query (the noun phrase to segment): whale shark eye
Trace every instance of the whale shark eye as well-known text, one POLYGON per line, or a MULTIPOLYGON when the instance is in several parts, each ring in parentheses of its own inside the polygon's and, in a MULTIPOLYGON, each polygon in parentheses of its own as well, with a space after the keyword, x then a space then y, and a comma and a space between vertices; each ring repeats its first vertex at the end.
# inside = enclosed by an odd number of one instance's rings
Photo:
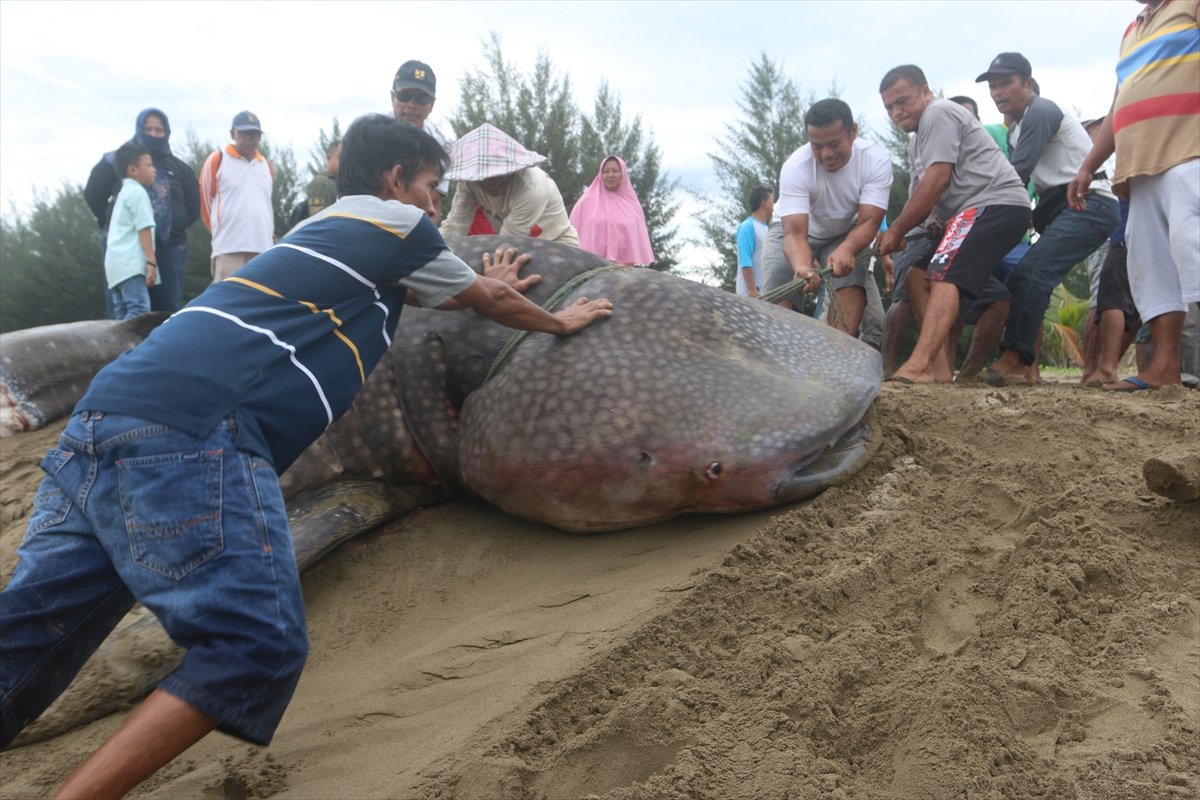
POLYGON ((653 459, 651 455, 644 451, 638 452, 637 461, 639 466, 645 467, 650 465, 653 463, 653 459))
POLYGON ((711 462, 705 470, 705 476, 711 480, 717 479, 720 475, 723 468, 719 462, 711 462))

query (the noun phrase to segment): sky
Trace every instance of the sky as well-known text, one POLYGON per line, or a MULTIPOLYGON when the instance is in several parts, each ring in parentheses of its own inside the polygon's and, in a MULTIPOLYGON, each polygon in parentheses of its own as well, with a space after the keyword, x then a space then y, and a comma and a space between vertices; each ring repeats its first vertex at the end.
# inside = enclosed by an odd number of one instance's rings
MULTIPOLYGON (((25 212, 36 193, 84 183, 98 157, 132 137, 135 117, 145 106, 161 107, 170 118, 173 142, 181 142, 189 129, 202 139, 226 141, 233 114, 247 108, 260 116, 268 142, 293 147, 302 165, 321 128, 328 130, 335 116, 344 126, 363 112, 389 112, 391 79, 400 63, 413 58, 428 62, 438 76, 437 100, 429 121, 449 134, 448 120, 458 105, 460 79, 484 67, 484 43, 496 32, 507 61, 527 71, 541 51, 571 80, 579 105, 588 110, 602 80, 620 97, 625 117, 639 115, 662 152, 664 169, 700 195, 718 191, 709 156, 727 125, 739 122, 738 100, 751 64, 764 52, 807 92, 823 97, 834 84, 857 116, 881 132, 888 124, 877 93, 880 77, 893 66, 912 62, 923 68, 934 90, 975 97, 984 123, 1001 121, 982 84, 973 82, 998 52, 1018 50, 1030 60, 1044 96, 1085 118, 1103 115, 1111 102, 1119 38, 1140 7, 1136 0, 929 0, 761 2, 302 2, 28 2, 0 0, 0 201, 4 214, 25 212)), ((686 194, 678 220, 682 237, 698 235, 690 220, 703 201, 686 194)))

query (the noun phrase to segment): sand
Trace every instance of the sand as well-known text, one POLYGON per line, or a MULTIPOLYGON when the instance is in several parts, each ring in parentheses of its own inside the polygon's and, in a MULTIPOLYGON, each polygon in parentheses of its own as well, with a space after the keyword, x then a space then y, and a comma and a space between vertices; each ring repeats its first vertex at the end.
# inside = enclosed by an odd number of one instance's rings
MULTIPOLYGON (((1168 499, 1147 489, 1147 477, 1168 495, 1189 498, 1200 484, 1200 393, 1179 389, 1117 396, 1067 385, 1021 389, 886 386, 876 407, 886 435, 881 453, 851 481, 801 505, 748 515, 686 518, 646 529, 594 536, 569 535, 516 519, 469 499, 424 509, 342 547, 304 577, 313 651, 296 695, 270 748, 257 748, 213 734, 134 792, 136 798, 403 798, 808 799, 1064 798, 1068 800, 1200 797, 1200 502, 1168 499)), ((0 798, 43 797, 123 719, 123 712, 43 743, 0 754, 0 798)), ((0 441, 0 576, 9 575, 50 430, 0 441)))

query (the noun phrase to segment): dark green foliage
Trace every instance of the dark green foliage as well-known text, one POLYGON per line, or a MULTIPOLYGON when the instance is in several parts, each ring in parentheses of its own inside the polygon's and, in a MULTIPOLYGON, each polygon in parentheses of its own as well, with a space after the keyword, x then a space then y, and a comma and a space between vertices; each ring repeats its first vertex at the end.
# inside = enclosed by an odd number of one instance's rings
POLYGON ((559 75, 545 52, 538 55, 531 73, 526 75, 504 60, 499 36, 494 33, 483 49, 489 69, 466 75, 462 80, 459 108, 450 123, 457 138, 487 121, 509 134, 527 148, 549 158, 541 167, 557 184, 569 211, 598 172, 604 156, 615 154, 625 159, 634 188, 643 206, 656 260, 653 268, 669 272, 677 263, 676 229, 670 224, 679 204, 672 198, 679 184, 661 171, 661 154, 651 135, 643 133, 640 116, 626 123, 622 118, 620 99, 602 82, 590 115, 578 108, 569 78, 559 75))
POLYGON ((14 212, 0 220, 0 330, 4 332, 35 326, 103 317, 105 284, 101 247, 101 233, 83 197, 81 185, 65 184, 52 195, 40 194, 34 198, 32 211, 23 219, 14 212))
POLYGON ((787 158, 807 141, 803 118, 808 106, 816 99, 811 95, 802 99, 799 87, 793 80, 784 76, 781 67, 761 52, 758 60, 752 64, 737 104, 741 114, 739 121, 725 124, 725 134, 717 138, 718 153, 709 153, 720 189, 720 196, 699 198, 708 211, 700 215, 699 222, 704 238, 702 244, 717 251, 721 259, 712 272, 721 287, 733 292, 735 282, 736 254, 735 232, 738 224, 749 215, 746 203, 750 189, 758 185, 774 187, 777 193, 780 170, 787 158))

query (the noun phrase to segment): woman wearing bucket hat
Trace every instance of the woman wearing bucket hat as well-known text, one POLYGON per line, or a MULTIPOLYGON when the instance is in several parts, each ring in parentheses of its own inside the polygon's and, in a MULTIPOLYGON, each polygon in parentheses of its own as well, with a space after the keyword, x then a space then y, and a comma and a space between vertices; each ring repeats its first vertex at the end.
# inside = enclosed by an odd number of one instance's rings
POLYGON ((514 139, 491 124, 486 123, 464 135, 451 148, 451 165, 445 178, 458 181, 450 211, 440 229, 443 235, 467 235, 493 233, 533 236, 579 247, 579 236, 569 219, 560 193, 554 181, 536 165, 546 161, 545 157, 526 149, 514 139))

